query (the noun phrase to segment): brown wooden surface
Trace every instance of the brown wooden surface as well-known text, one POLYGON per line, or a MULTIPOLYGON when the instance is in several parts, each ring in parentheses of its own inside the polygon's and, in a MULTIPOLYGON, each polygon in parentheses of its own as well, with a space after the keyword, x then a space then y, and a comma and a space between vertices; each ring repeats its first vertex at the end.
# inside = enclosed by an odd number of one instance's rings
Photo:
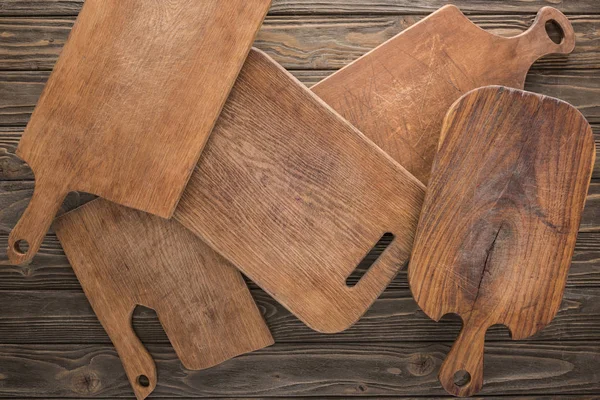
MULTIPOLYGON (((406 273, 402 271, 358 325, 341 334, 325 335, 310 330, 254 284, 251 289, 277 341, 277 355, 229 361, 217 373, 185 371, 167 341, 155 314, 142 308, 134 312, 134 328, 152 354, 167 355, 158 359, 159 385, 154 398, 290 398, 358 397, 369 398, 448 398, 437 379, 437 372, 460 328, 459 318, 444 318, 439 324, 426 317, 409 296, 406 273), (429 382, 413 381, 414 365, 422 365, 420 375, 429 382), (175 381, 162 382, 163 373, 175 381), (428 367, 432 356, 438 365, 428 367)), ((41 397, 114 399, 132 397, 131 389, 112 345, 90 307, 54 235, 49 235, 31 264, 25 268, 0 266, 0 342, 5 344, 0 350, 4 389, 2 397, 20 398, 41 397)), ((487 336, 484 397, 489 398, 591 399, 600 396, 599 378, 596 364, 600 351, 600 301, 600 185, 595 180, 587 203, 563 302, 555 320, 531 339, 511 342, 506 328, 492 327, 487 336)), ((256 45, 285 66, 306 85, 311 86, 445 4, 445 0, 398 1, 394 0, 274 0, 270 15, 259 33, 256 45)), ((26 204, 33 188, 31 171, 14 157, 14 148, 83 1, 79 0, 0 1, 0 181, 0 248, 6 248, 7 234, 26 204)), ((541 0, 455 0, 473 22, 498 35, 513 36, 527 29, 541 6, 554 6, 567 13, 577 35, 577 45, 570 57, 548 56, 536 62, 526 80, 526 89, 562 98, 576 105, 592 123, 595 133, 600 135, 600 12, 596 0, 572 0, 560 2, 541 0)), ((69 195, 63 208, 69 209, 90 198, 84 195, 69 195)))
POLYGON ((560 306, 593 168, 595 149, 591 128, 581 113, 570 105, 557 99, 506 87, 490 86, 471 91, 454 103, 445 117, 415 240, 408 273, 411 290, 417 303, 434 321, 449 313, 455 313, 463 319, 463 328, 439 372, 441 384, 451 395, 470 396, 479 392, 483 386, 484 342, 487 329, 496 323, 508 326, 515 341, 532 336, 551 322, 560 306), (460 383, 455 374, 462 371, 467 373, 467 380, 460 383))
POLYGON ((53 225, 72 266, 97 316, 116 348, 137 398, 143 400, 154 390, 157 380, 155 364, 135 333, 131 324, 131 317, 137 305, 149 306, 157 312, 160 322, 182 363, 187 369, 198 370, 209 368, 236 356, 272 345, 273 339, 240 273, 230 264, 178 223, 109 202, 103 199, 97 199, 57 219, 53 225))
POLYGON ((166 218, 171 217, 185 186, 270 5, 270 0, 213 0, 209 1, 179 0, 158 3, 139 0, 120 2, 89 0, 82 9, 16 150, 16 154, 30 165, 35 175, 36 189, 31 201, 10 236, 8 254, 12 263, 20 264, 30 260, 36 252, 54 216, 68 192, 78 190, 99 195, 114 202, 166 218), (29 244, 28 250, 19 245, 22 240, 29 244))
POLYGON ((424 192, 422 184, 263 52, 252 49, 233 88, 173 217, 203 240, 308 325, 317 331, 333 333, 345 330, 359 319, 408 260, 424 192), (386 232, 396 237, 381 256, 356 284, 350 287, 345 282, 360 262, 386 232))
POLYGON ((493 35, 475 25, 455 6, 447 5, 346 67, 313 86, 312 90, 424 184, 428 183, 444 115, 452 103, 469 90, 488 85, 502 85, 517 88, 523 88, 527 71, 535 60, 551 53, 568 54, 575 48, 575 36, 571 24, 563 14, 551 7, 542 8, 530 28, 520 35, 510 38, 493 35), (547 34, 545 26, 551 20, 561 27, 560 44, 554 43, 547 34))

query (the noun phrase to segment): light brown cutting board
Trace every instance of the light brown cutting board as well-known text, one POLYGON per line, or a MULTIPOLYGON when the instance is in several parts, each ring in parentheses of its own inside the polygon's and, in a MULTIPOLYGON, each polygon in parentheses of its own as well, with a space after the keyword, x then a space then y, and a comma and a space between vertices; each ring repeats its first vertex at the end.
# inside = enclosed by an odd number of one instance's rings
POLYGON ((409 266, 409 283, 416 301, 428 316, 436 320, 448 313, 457 313, 463 320, 463 328, 440 370, 440 382, 449 393, 462 396, 472 395, 481 389, 483 382, 483 356, 485 333, 493 324, 504 324, 511 330, 513 339, 522 339, 535 334, 552 320, 560 306, 595 158, 595 147, 591 128, 578 110, 560 100, 518 90, 499 87, 488 87, 469 92, 452 106, 444 123, 438 153, 435 160, 409 266), (454 374, 460 371, 470 373, 470 382, 455 383, 454 374))
POLYGON ((264 53, 252 49, 173 217, 201 238, 309 326, 321 332, 336 332, 346 329, 366 311, 408 259, 424 194, 423 185, 264 53), (390 232, 396 238, 354 287, 346 286, 346 279, 384 234, 390 232))
POLYGON ((196 370, 208 368, 238 355, 272 345, 273 339, 241 275, 235 268, 177 222, 150 215, 103 200, 98 199, 57 219, 54 226, 58 237, 79 280, 96 314, 115 346, 138 400, 143 399, 154 390, 157 380, 156 368, 153 360, 132 329, 131 318, 136 305, 143 305, 154 309, 174 349, 186 368, 196 370))
POLYGON ((83 7, 18 146, 17 155, 27 162, 35 174, 36 186, 31 202, 10 236, 8 255, 15 265, 28 261, 36 252, 66 194, 70 191, 89 192, 121 204, 167 218, 171 216, 270 5, 270 0, 175 0, 165 1, 133 0, 87 0, 83 7), (21 239, 29 243, 27 252, 21 239))
POLYGON ((575 41, 573 29, 566 17, 556 9, 547 7, 541 9, 532 26, 523 34, 510 38, 496 36, 481 29, 464 16, 457 7, 449 5, 442 8, 311 88, 314 92, 421 181, 427 185, 444 115, 451 104, 466 92, 485 85, 502 85, 517 88, 523 88, 527 72, 534 61, 548 53, 568 53, 573 50, 575 41), (561 44, 555 44, 546 33, 545 24, 554 20, 562 29, 564 36, 561 44))

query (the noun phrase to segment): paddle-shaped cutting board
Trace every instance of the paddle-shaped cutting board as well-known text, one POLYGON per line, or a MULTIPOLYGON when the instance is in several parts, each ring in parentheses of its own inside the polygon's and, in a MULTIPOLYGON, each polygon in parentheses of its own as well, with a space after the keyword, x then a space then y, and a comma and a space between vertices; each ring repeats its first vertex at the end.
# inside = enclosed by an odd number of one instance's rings
POLYGON ((466 18, 457 7, 450 5, 442 8, 311 88, 314 92, 422 182, 427 184, 444 116, 452 103, 468 91, 485 85, 501 85, 523 89, 527 72, 534 61, 548 53, 568 53, 573 50, 575 41, 572 26, 564 15, 554 8, 546 7, 541 9, 532 26, 523 34, 510 38, 496 36, 481 29, 466 18), (552 20, 561 27, 564 36, 560 44, 553 43, 546 32, 545 25, 552 20))
POLYGON ((196 234, 313 329, 324 332, 336 332, 347 328, 363 314, 407 261, 424 193, 423 185, 264 53, 252 49, 173 217, 196 234), (346 279, 383 235, 388 232, 396 235, 395 239, 354 287, 346 286, 346 279))
POLYGON ((443 125, 439 150, 435 160, 409 266, 409 283, 416 301, 428 316, 437 321, 446 313, 456 313, 463 318, 463 329, 441 368, 439 376, 441 383, 449 393, 462 396, 472 395, 481 389, 483 382, 483 356, 485 333, 493 324, 504 324, 511 330, 513 339, 528 338, 549 323, 559 309, 595 159, 595 147, 591 129, 582 115, 573 106, 556 99, 504 87, 486 87, 468 93, 451 107, 443 125), (465 370, 470 376, 470 382, 455 383, 454 374, 465 370))
POLYGON ((95 312, 116 348, 137 398, 142 400, 154 390, 157 380, 156 368, 153 360, 132 329, 131 318, 136 305, 143 305, 154 309, 174 349, 186 368, 196 370, 208 368, 240 354, 259 349, 273 344, 273 339, 240 273, 231 265, 176 221, 167 220, 115 204, 102 199, 98 199, 57 219, 53 227, 95 312))
POLYGON ((83 7, 18 146, 17 155, 27 162, 35 173, 36 187, 31 202, 10 236, 8 255, 15 265, 28 261, 37 251, 50 224, 67 193, 74 190, 92 193, 121 204, 167 218, 171 216, 269 7, 271 0, 166 0, 87 0, 83 7), (28 242, 29 250, 25 251, 22 240, 28 242))

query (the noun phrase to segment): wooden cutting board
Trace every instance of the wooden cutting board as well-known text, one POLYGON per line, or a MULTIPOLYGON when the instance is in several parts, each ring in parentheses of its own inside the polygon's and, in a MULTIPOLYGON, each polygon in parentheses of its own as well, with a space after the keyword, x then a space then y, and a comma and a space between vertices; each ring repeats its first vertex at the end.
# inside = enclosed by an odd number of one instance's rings
POLYGON ((102 199, 98 199, 57 219, 54 227, 72 266, 95 312, 116 348, 137 398, 142 400, 154 390, 157 380, 156 368, 153 360, 132 329, 131 318, 136 305, 143 305, 154 309, 175 351, 187 369, 196 370, 208 368, 238 355, 272 345, 273 339, 240 273, 232 266, 176 221, 164 219, 111 203, 102 199))
POLYGON ((504 87, 486 87, 468 93, 452 106, 445 120, 419 225, 409 268, 409 283, 416 301, 428 316, 437 321, 446 313, 456 313, 463 318, 463 329, 441 368, 439 378, 445 389, 453 395, 468 396, 480 391, 483 381, 483 356, 485 333, 493 324, 504 324, 511 330, 513 339, 522 339, 535 334, 552 320, 560 306, 595 158, 595 147, 591 129, 582 115, 570 105, 556 99, 504 87), (470 382, 455 383, 454 374, 465 370, 470 376, 470 382))
POLYGON ((181 0, 159 1, 137 0, 121 1, 87 0, 84 5, 19 144, 16 154, 27 162, 34 172, 36 180, 35 192, 27 209, 10 236, 8 255, 15 265, 28 261, 36 252, 66 194, 71 191, 89 192, 118 203, 167 218, 171 216, 270 5, 270 0, 181 0))
POLYGON ((379 295, 408 259, 424 194, 423 185, 264 53, 252 49, 173 217, 196 234, 313 329, 323 332, 336 332, 346 329, 359 318, 379 295), (346 286, 346 279, 385 233, 395 234, 395 239, 354 287, 346 286))
POLYGON ((427 185, 444 115, 453 102, 469 90, 488 85, 502 85, 517 88, 523 88, 527 72, 535 60, 549 53, 568 53, 573 50, 575 41, 573 29, 566 17, 556 9, 548 7, 541 8, 532 26, 523 34, 510 38, 496 36, 481 29, 464 16, 457 7, 449 5, 442 8, 311 88, 314 92, 421 181, 427 185), (546 33, 545 24, 552 21, 559 25, 564 37, 561 44, 555 44, 546 33))

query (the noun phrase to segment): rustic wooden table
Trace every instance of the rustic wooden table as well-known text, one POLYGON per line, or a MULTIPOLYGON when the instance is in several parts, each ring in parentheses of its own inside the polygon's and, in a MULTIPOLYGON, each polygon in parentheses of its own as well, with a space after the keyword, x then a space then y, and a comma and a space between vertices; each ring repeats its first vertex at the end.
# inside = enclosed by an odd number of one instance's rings
MULTIPOLYGON (((160 376, 155 398, 326 397, 446 397, 435 375, 461 325, 456 318, 447 317, 439 324, 428 319, 412 300, 403 271, 359 323, 343 334, 325 336, 311 331, 259 289, 250 284, 277 342, 273 347, 234 359, 210 370, 197 372, 183 370, 152 311, 138 308, 134 316, 134 327, 157 361, 160 376)), ((93 313, 54 235, 49 233, 40 253, 27 268, 0 266, 0 398, 54 397, 59 398, 100 398, 133 397, 132 392, 114 348, 93 313)), ((600 174, 600 167, 596 167, 562 307, 554 322, 533 338, 513 343, 506 328, 496 327, 487 334, 484 396, 497 396, 587 398, 600 394, 600 174)), ((32 195, 33 173, 14 154, 15 147, 79 10, 84 0, 0 0, 0 248, 6 248, 7 234, 32 195)), ((275 0, 256 44, 310 86, 446 3, 441 0, 275 0)), ((529 90, 558 97, 577 105, 600 135, 600 2, 596 0, 455 0, 456 4, 482 27, 499 34, 514 35, 527 28, 542 5, 556 6, 570 17, 579 41, 571 57, 547 57, 535 64, 526 83, 529 90)), ((70 194, 64 208, 73 208, 91 197, 87 195, 70 194)))

